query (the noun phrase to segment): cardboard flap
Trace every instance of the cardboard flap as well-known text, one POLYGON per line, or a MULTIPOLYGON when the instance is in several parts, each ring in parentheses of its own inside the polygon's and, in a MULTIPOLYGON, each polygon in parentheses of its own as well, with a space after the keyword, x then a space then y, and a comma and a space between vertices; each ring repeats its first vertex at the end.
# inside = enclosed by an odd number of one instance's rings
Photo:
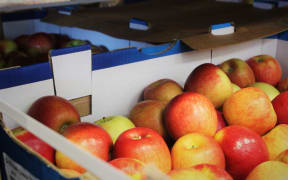
POLYGON ((178 39, 182 40, 193 49, 203 49, 216 47, 268 36, 281 32, 288 29, 288 13, 287 8, 269 10, 257 9, 250 5, 239 3, 231 3, 217 2, 210 0, 168 0, 164 2, 160 0, 150 0, 139 3, 131 4, 110 8, 85 7, 73 12, 71 16, 67 15, 59 14, 53 10, 49 12, 47 17, 42 20, 46 22, 64 26, 76 27, 99 31, 115 37, 129 40, 140 41, 151 43, 163 43, 178 39), (225 23, 227 22, 233 22, 236 28, 236 32, 232 35, 218 36, 214 36, 210 35, 209 29, 211 25, 225 23), (147 30, 129 29, 130 20, 135 18, 146 22, 149 26, 147 30))

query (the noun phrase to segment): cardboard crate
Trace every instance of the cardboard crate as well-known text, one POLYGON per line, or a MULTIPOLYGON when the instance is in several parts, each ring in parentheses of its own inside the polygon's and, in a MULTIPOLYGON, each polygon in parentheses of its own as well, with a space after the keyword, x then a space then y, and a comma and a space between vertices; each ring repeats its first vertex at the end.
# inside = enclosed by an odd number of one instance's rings
MULTIPOLYGON (((159 45, 139 49, 135 48, 122 49, 116 51, 92 55, 88 46, 82 46, 57 50, 51 52, 52 63, 43 63, 25 67, 0 71, 0 111, 3 115, 2 126, 0 130, 0 138, 5 146, 1 146, 1 171, 3 180, 28 177, 32 179, 67 179, 60 175, 55 166, 50 164, 38 155, 32 152, 25 146, 14 138, 10 130, 19 125, 32 132, 52 146, 66 154, 82 165, 101 179, 128 179, 125 175, 107 164, 78 148, 65 139, 25 114, 32 103, 37 99, 46 95, 56 95, 64 97, 78 106, 82 116, 81 120, 91 122, 110 115, 127 115, 130 110, 141 98, 143 88, 152 82, 162 78, 171 78, 183 86, 186 79, 193 69, 204 63, 212 63, 217 64, 233 57, 246 59, 255 55, 264 54, 272 55, 278 59, 283 69, 283 78, 288 76, 286 59, 288 43, 288 31, 279 34, 287 28, 287 23, 273 19, 265 23, 236 27, 236 33, 219 36, 212 35, 207 29, 211 26, 206 26, 207 32, 202 34, 178 39, 169 43, 159 43, 163 40, 159 37, 158 41, 159 45)), ((215 34, 232 32, 225 26, 210 27, 215 34)), ((47 18, 45 23, 47 27, 58 26, 62 28, 66 24, 60 25, 55 22, 56 26, 51 24, 51 17, 47 18)), ((151 37, 140 37, 135 36, 128 41, 141 41, 151 37)), ((202 31, 204 27, 194 30, 197 34, 202 31)), ((86 174, 81 178, 85 179, 90 174, 86 174)))

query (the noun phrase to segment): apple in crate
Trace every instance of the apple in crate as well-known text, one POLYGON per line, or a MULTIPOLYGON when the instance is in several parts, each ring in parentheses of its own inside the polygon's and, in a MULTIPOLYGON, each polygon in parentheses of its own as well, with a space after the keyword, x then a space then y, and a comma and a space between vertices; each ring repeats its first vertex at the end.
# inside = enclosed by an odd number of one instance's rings
POLYGON ((174 180, 194 180, 192 179, 199 180, 233 180, 233 179, 224 169, 219 167, 215 165, 209 164, 201 164, 188 168, 174 169, 167 174, 174 180))
POLYGON ((278 96, 280 92, 273 86, 270 84, 263 82, 256 82, 252 84, 251 83, 250 87, 255 87, 263 90, 268 96, 271 101, 277 96, 278 96))
POLYGON ((280 65, 277 59, 269 55, 257 55, 259 56, 254 56, 250 58, 246 61, 249 65, 253 71, 255 76, 256 82, 265 82, 270 84, 274 86, 275 85, 279 82, 282 76, 282 70, 280 65))
POLYGON ((288 165, 288 149, 285 150, 278 155, 275 159, 275 160, 280 161, 288 165))
POLYGON ((28 146, 33 150, 38 153, 43 157, 52 163, 54 163, 55 150, 49 145, 34 135, 28 131, 21 127, 17 127, 19 128, 12 129, 12 131, 15 137, 22 142, 28 146))
POLYGON ((251 171, 246 179, 247 180, 284 180, 288 179, 288 165, 284 163, 277 161, 267 161, 260 164, 251 171))
POLYGON ((30 107, 28 110, 28 115, 29 115, 47 126, 56 131, 62 133, 66 127, 74 123, 80 122, 80 117, 79 113, 75 107, 67 100, 61 97, 57 96, 43 96, 35 101, 30 107))
POLYGON ((225 169, 225 157, 220 145, 215 141, 213 137, 209 136, 199 133, 190 133, 181 137, 177 140, 173 146, 171 151, 172 165, 172 169, 190 168, 191 167, 195 165, 204 164, 212 164, 217 166, 223 169, 225 169))
POLYGON ((275 111, 277 115, 277 119, 279 124, 288 124, 288 91, 284 91, 286 92, 282 92, 277 96, 273 99, 272 103, 275 111))
POLYGON ((130 110, 129 117, 136 127, 143 127, 150 128, 158 132, 164 139, 164 140, 169 141, 169 135, 166 128, 164 124, 163 114, 166 104, 164 101, 156 100, 145 100, 138 103, 130 110))
POLYGON ((48 33, 40 32, 39 33, 31 34, 33 35, 29 36, 28 41, 26 45, 26 50, 27 54, 33 57, 38 56, 42 54, 46 54, 50 51, 49 50, 54 48, 53 40, 52 40, 50 35, 48 33))
POLYGON ((229 174, 236 180, 240 180, 245 179, 249 172, 259 164, 265 161, 269 160, 268 150, 265 143, 260 135, 249 129, 242 126, 238 126, 234 125, 235 126, 228 126, 224 128, 217 132, 214 138, 221 146, 225 156, 226 162, 226 169, 229 174))
POLYGON ((159 100, 168 102, 174 97, 177 95, 181 94, 183 92, 183 88, 175 81, 170 79, 162 79, 155 81, 150 84, 146 87, 144 88, 143 95, 144 100, 150 99, 155 100, 159 100))
POLYGON ((253 87, 246 87, 248 88, 243 88, 232 94, 225 102, 223 106, 223 111, 225 119, 229 125, 239 125, 247 127, 256 132, 260 135, 262 135, 270 130, 275 126, 277 121, 277 117, 270 100, 263 90, 253 87))
POLYGON ((233 58, 225 61, 221 64, 219 66, 228 76, 230 78, 231 82, 237 85, 241 88, 247 87, 249 85, 254 83, 255 81, 254 73, 250 67, 246 62, 241 59, 237 58, 233 58))
POLYGON ((17 51, 18 49, 18 47, 15 41, 11 40, 4 39, 0 40, 0 52, 4 57, 8 55, 10 53, 14 51, 17 51))
POLYGON ((271 160, 275 160, 276 157, 285 150, 288 149, 288 125, 286 124, 279 124, 274 128, 262 137, 268 149, 269 155, 269 159, 271 160))
POLYGON ((213 104, 216 108, 217 108, 221 107, 224 102, 232 93, 232 87, 231 82, 228 76, 217 66, 213 64, 209 63, 205 63, 195 68, 190 74, 186 80, 184 88, 184 91, 191 91, 196 92, 202 94, 208 98, 213 104))
MULTIPOLYGON (((76 145, 85 150, 91 153, 95 156, 105 161, 109 161, 110 159, 110 155, 109 153, 112 147, 113 143, 111 138, 109 134, 102 128, 92 123, 85 122, 82 122, 71 125, 64 130, 63 135, 65 137, 76 145)), ((59 151, 56 151, 55 159, 57 167, 65 169, 70 169, 80 172, 78 173, 83 173, 87 171, 81 166, 72 160, 67 156, 59 151)))
POLYGON ((134 180, 146 180, 146 176, 144 170, 144 163, 137 159, 131 158, 117 158, 110 161, 109 162, 110 164, 116 168, 117 168, 125 173, 129 176, 134 180))
POLYGON ((164 117, 165 125, 169 133, 175 140, 186 134, 196 132, 205 134, 213 137, 217 129, 218 120, 216 110, 210 100, 203 95, 198 93, 192 92, 185 92, 175 97, 169 102, 164 111, 164 117))
POLYGON ((146 164, 151 164, 155 165, 158 169, 164 173, 168 173, 171 169, 171 157, 169 149, 166 143, 162 137, 155 131, 149 128, 138 127, 127 130, 120 135, 116 141, 114 146, 113 157, 116 158, 134 158, 139 160, 146 164))
POLYGON ((281 92, 287 91, 288 89, 288 77, 285 78, 280 80, 277 85, 276 88, 281 92))
POLYGON ((104 117, 101 119, 94 122, 95 124, 100 126, 109 133, 109 134, 112 139, 112 140, 114 144, 116 140, 121 133, 127 130, 135 127, 135 126, 131 120, 124 116, 120 115, 115 115, 117 116, 112 116, 104 117))

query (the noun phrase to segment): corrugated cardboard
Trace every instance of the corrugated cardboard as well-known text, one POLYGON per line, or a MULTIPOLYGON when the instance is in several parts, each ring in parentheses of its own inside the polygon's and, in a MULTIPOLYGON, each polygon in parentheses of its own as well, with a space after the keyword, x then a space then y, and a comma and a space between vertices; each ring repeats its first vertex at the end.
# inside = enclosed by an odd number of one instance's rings
POLYGON ((103 8, 89 7, 81 8, 73 12, 71 16, 58 14, 55 10, 51 10, 47 17, 43 19, 43 21, 58 25, 83 28, 103 32, 109 35, 119 38, 137 41, 141 41, 151 43, 161 43, 170 42, 176 39, 181 40, 194 49, 203 49, 214 48, 226 45, 233 44, 269 36, 283 31, 288 29, 288 12, 286 8, 269 10, 257 9, 251 5, 239 3, 229 3, 217 2, 210 0, 168 0, 166 1, 156 0, 145 1, 145 2, 126 5, 110 8, 103 8), (232 35, 218 36, 211 35, 209 31, 211 25, 225 23, 227 22, 233 22, 236 28, 236 32, 232 35), (146 31, 129 29, 129 22, 132 18, 136 18, 146 21, 151 27, 146 31))

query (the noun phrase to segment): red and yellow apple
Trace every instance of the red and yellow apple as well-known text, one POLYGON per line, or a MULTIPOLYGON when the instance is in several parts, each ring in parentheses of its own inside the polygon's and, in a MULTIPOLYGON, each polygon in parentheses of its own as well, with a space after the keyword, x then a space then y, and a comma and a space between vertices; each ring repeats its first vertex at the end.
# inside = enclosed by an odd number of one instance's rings
POLYGON ((146 164, 151 164, 155 165, 158 169, 164 173, 168 173, 171 169, 171 157, 169 149, 166 143, 162 137, 155 131, 149 128, 136 127, 131 129, 127 130, 120 135, 116 141, 114 146, 113 157, 116 158, 134 158, 139 160, 146 164))
POLYGON ((135 126, 131 120, 124 116, 120 115, 115 115, 117 116, 112 116, 104 117, 101 119, 94 122, 95 124, 100 126, 109 133, 109 134, 112 139, 112 140, 114 144, 117 138, 118 138, 120 134, 127 130, 135 127, 135 126))
POLYGON ((233 179, 229 173, 225 170, 215 165, 211 164, 201 164, 197 165, 192 167, 192 168, 202 172, 203 174, 208 175, 206 176, 210 178, 210 180, 233 180, 233 179))
POLYGON ((79 113, 75 107, 67 100, 61 97, 57 96, 45 96, 36 100, 30 107, 28 111, 28 115, 29 115, 55 131, 62 133, 66 127, 72 124, 80 122, 80 117, 79 113))
POLYGON ((263 54, 261 55, 253 56, 246 61, 249 65, 253 71, 255 76, 256 82, 265 82, 270 84, 274 86, 275 85, 279 82, 282 76, 282 70, 280 65, 277 59, 269 55, 265 55, 263 54))
MULTIPOLYGON (((63 132, 63 136, 65 137, 72 142, 77 146, 91 153, 95 156, 105 161, 109 161, 110 159, 110 155, 109 153, 111 149, 113 144, 112 140, 110 136, 105 130, 98 126, 92 123, 84 122, 79 123, 73 124, 67 127, 63 132)), ((70 169, 80 172, 78 173, 83 173, 87 171, 85 169, 70 158, 64 154, 59 151, 56 151, 55 159, 57 167, 65 169, 70 169)))
POLYGON ((250 67, 246 62, 241 59, 237 58, 234 58, 227 60, 220 64, 219 66, 228 76, 232 83, 234 83, 240 87, 241 88, 247 87, 249 85, 254 83, 255 81, 254 73, 250 67))
POLYGON ((185 92, 175 97, 169 102, 164 111, 164 117, 165 125, 168 130, 169 134, 175 139, 177 139, 187 134, 196 132, 206 134, 204 135, 214 136, 217 128, 218 122, 216 110, 210 100, 203 95, 198 93, 192 92, 185 92))
POLYGON ((229 125, 239 125, 244 126, 256 132, 260 135, 262 135, 272 129, 276 125, 277 121, 277 117, 272 104, 268 97, 263 90, 253 87, 246 87, 248 88, 243 88, 232 94, 225 102, 223 106, 223 111, 225 119, 229 125))
POLYGON ((173 146, 171 151, 172 165, 172 169, 190 168, 191 167, 195 165, 202 164, 212 164, 217 166, 223 169, 225 169, 225 157, 220 145, 215 141, 213 137, 198 133, 190 133, 181 137, 177 140, 173 146))
POLYGON ((269 160, 268 150, 265 143, 260 135, 249 129, 242 126, 238 126, 234 125, 235 126, 228 126, 224 128, 217 132, 214 138, 221 146, 225 156, 226 160, 226 169, 229 174, 236 180, 241 180, 245 178, 254 167, 263 162, 269 160))
POLYGON ((164 139, 164 140, 168 140, 169 139, 169 135, 165 127, 164 123, 163 114, 166 104, 165 102, 158 100, 143 100, 145 101, 141 101, 138 103, 130 110, 129 117, 136 127, 143 127, 150 128, 158 132, 164 139))
POLYGON ((109 162, 110 164, 116 168, 117 168, 125 173, 129 176, 134 180, 146 180, 146 176, 144 170, 144 163, 137 159, 131 158, 117 158, 110 161, 109 162))
POLYGON ((163 101, 168 102, 174 97, 177 95, 181 94, 183 92, 183 88, 175 81, 171 79, 160 79, 158 80, 153 82, 143 89, 143 96, 144 100, 150 99, 155 100, 159 100, 163 101))
POLYGON ((17 127, 19 128, 12 129, 12 131, 15 137, 28 146, 34 151, 38 153, 43 157, 49 161, 53 164, 55 160, 54 155, 55 157, 55 150, 49 145, 31 133, 23 128, 21 127, 17 127))
POLYGON ((265 142, 269 152, 269 158, 270 160, 274 160, 280 153, 287 149, 288 149, 288 124, 279 124, 274 128, 262 137, 264 141, 265 142))
POLYGON ((267 161, 260 164, 251 171, 246 179, 247 180, 284 180, 288 179, 288 165, 284 163, 277 161, 267 161))
POLYGON ((286 92, 282 92, 277 96, 275 98, 272 102, 274 110, 275 110, 277 116, 277 120, 279 124, 288 124, 288 91, 284 91, 286 92))
POLYGON ((184 88, 184 91, 191 91, 202 94, 203 95, 207 97, 213 104, 216 108, 217 108, 221 107, 224 102, 232 93, 232 87, 231 82, 228 76, 217 66, 213 64, 209 63, 205 63, 195 68, 190 74, 186 80, 184 88))

